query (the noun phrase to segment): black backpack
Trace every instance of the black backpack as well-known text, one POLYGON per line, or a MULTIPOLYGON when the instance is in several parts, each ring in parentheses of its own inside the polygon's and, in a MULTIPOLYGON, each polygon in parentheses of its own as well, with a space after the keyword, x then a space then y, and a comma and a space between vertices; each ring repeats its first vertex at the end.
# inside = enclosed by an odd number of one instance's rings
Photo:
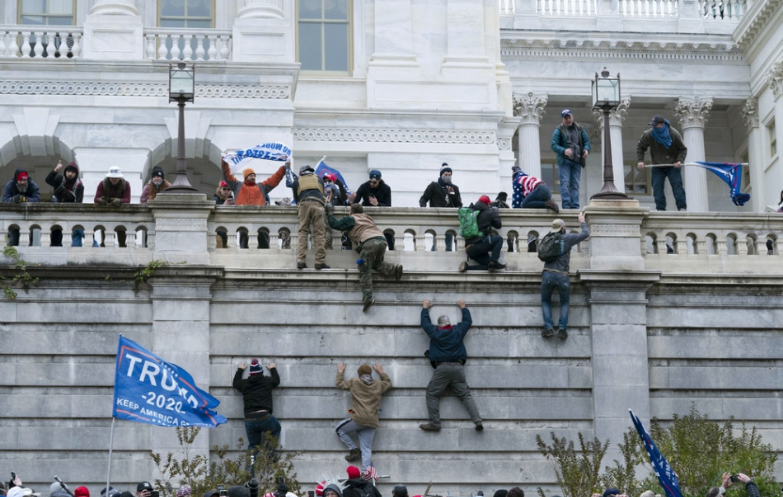
POLYGON ((538 247, 538 258, 544 262, 553 262, 564 253, 564 236, 560 231, 555 233, 548 233, 541 241, 538 247))

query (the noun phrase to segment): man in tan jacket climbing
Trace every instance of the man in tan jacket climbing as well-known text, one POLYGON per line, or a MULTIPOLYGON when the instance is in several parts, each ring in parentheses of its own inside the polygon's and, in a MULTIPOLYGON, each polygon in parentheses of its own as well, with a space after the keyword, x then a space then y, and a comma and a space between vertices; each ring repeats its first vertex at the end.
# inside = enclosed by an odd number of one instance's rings
POLYGON ((339 364, 336 379, 337 388, 350 391, 352 398, 352 402, 349 417, 340 422, 336 428, 337 434, 351 452, 344 458, 348 461, 362 460, 362 473, 368 466, 372 466, 372 447, 376 429, 379 425, 378 413, 382 395, 392 388, 391 380, 384 372, 381 364, 376 364, 375 369, 380 377, 380 382, 372 377, 372 369, 367 363, 360 366, 357 372, 359 377, 345 381, 344 374, 346 368, 344 364, 339 364), (350 435, 353 431, 357 433, 360 449, 356 445, 350 435))

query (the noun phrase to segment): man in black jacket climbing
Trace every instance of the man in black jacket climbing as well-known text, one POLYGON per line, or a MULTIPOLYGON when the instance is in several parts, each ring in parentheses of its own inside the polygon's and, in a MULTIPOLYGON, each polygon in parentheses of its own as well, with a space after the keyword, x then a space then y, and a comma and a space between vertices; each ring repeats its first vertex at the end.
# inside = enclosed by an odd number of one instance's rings
MULTIPOLYGON (((276 388, 280 382, 275 363, 270 363, 267 367, 270 373, 270 377, 264 376, 263 369, 257 358, 251 360, 248 379, 241 378, 247 366, 244 362, 239 364, 233 380, 233 387, 243 394, 245 425, 248 441, 248 450, 252 450, 255 456, 258 452, 258 447, 263 443, 266 432, 270 432, 275 440, 279 440, 281 429, 279 422, 273 415, 273 408, 272 389, 276 388)), ((275 449, 271 446, 270 452, 275 449)))

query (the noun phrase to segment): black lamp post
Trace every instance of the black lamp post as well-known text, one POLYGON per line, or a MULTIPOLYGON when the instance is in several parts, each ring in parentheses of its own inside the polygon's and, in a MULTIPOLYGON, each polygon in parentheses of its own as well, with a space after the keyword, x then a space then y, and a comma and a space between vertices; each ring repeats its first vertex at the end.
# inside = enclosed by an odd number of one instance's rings
POLYGON ((176 177, 172 185, 163 191, 167 193, 192 193, 199 191, 189 183, 185 155, 185 139, 184 114, 185 102, 194 102, 195 84, 195 65, 188 68, 184 62, 179 62, 176 66, 170 65, 169 80, 169 102, 176 101, 179 107, 178 136, 178 149, 176 177))
POLYGON ((615 77, 611 77, 609 72, 605 67, 600 75, 596 73, 592 86, 593 109, 599 108, 603 110, 604 122, 604 168, 603 173, 604 183, 601 191, 593 195, 590 199, 629 199, 626 194, 617 190, 614 183, 609 115, 610 110, 620 104, 620 74, 615 77))

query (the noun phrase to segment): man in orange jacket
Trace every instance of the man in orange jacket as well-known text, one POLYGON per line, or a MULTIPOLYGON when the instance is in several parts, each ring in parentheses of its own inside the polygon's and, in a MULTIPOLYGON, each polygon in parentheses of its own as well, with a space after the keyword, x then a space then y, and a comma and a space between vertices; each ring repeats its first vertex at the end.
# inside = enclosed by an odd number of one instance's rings
POLYGON ((231 173, 229 165, 225 160, 221 160, 223 178, 234 193, 235 205, 253 205, 262 206, 270 204, 268 193, 273 190, 280 182, 284 178, 286 168, 290 167, 290 162, 288 161, 282 166, 271 176, 261 183, 256 183, 256 176, 255 171, 251 168, 245 168, 243 171, 243 181, 237 180, 235 176, 231 173))

